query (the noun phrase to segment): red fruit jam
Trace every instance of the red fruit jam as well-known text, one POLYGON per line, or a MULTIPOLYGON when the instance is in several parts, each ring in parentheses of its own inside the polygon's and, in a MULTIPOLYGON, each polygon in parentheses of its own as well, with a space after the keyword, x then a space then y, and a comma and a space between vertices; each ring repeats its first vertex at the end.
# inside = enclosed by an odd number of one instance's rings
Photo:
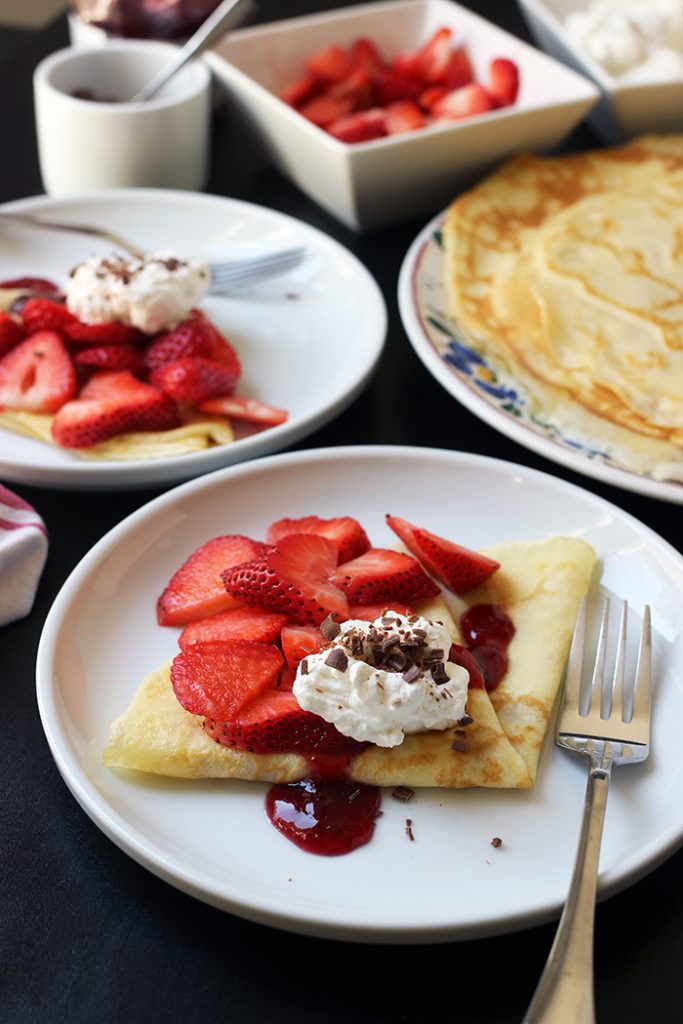
POLYGON ((475 661, 482 675, 487 690, 495 689, 507 672, 508 664, 507 648, 515 632, 514 623, 500 606, 492 604, 480 604, 474 606, 464 613, 460 621, 460 628, 470 655, 475 661))
POLYGON ((299 782, 273 785, 268 792, 266 799, 266 813, 270 821, 282 834, 296 845, 309 852, 329 856, 345 854, 369 842, 373 834, 381 800, 380 788, 356 783, 346 779, 321 780, 308 778, 299 782))
POLYGON ((11 290, 29 290, 43 294, 58 294, 60 290, 56 284, 49 280, 41 278, 27 277, 20 277, 20 278, 5 280, 0 282, 0 288, 11 290))

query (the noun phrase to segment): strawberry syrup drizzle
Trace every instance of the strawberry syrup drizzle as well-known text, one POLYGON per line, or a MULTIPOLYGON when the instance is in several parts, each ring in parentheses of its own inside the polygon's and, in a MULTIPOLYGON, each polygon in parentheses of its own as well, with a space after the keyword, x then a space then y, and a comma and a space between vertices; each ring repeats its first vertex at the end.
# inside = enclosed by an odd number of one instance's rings
POLYGON ((335 755, 311 754, 308 758, 310 776, 298 782, 272 785, 266 796, 266 815, 273 825, 288 839, 303 850, 320 855, 333 856, 345 854, 367 843, 372 838, 381 803, 381 793, 378 787, 353 782, 347 776, 354 754, 335 755))
POLYGON ((461 616, 460 627, 469 653, 476 663, 481 673, 486 689, 490 691, 496 688, 508 670, 508 646, 515 633, 515 627, 508 615, 500 606, 493 604, 480 604, 472 607, 461 616))

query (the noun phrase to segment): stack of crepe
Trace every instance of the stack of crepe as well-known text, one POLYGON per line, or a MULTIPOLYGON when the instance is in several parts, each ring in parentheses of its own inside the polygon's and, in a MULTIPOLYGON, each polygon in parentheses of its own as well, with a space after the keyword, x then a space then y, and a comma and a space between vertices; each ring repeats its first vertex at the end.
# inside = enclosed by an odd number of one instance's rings
POLYGON ((486 352, 522 380, 529 377, 540 383, 550 408, 563 396, 587 412, 589 430, 621 442, 652 457, 653 461, 677 460, 683 469, 683 136, 647 136, 620 148, 547 159, 526 155, 516 157, 451 205, 444 228, 448 309, 469 338, 483 342, 486 352))
MULTIPOLYGON (((552 706, 559 686, 580 604, 589 586, 596 555, 589 545, 577 538, 555 537, 535 542, 508 542, 483 552, 500 563, 500 568, 485 584, 465 595, 463 609, 483 602, 502 605, 517 628, 509 648, 509 669, 498 687, 489 694, 485 689, 470 688, 467 711, 474 721, 463 730, 459 727, 411 735, 395 748, 368 747, 353 759, 349 773, 355 781, 384 786, 525 788, 533 784, 552 706)), ((309 772, 306 758, 296 754, 256 754, 216 744, 202 729, 202 718, 186 712, 176 699, 170 683, 170 665, 164 665, 142 682, 128 709, 113 723, 104 755, 105 765, 184 778, 231 778, 283 782, 305 778, 309 772)), ((444 622, 457 643, 462 639, 445 601, 439 598, 415 608, 422 616, 444 622)))

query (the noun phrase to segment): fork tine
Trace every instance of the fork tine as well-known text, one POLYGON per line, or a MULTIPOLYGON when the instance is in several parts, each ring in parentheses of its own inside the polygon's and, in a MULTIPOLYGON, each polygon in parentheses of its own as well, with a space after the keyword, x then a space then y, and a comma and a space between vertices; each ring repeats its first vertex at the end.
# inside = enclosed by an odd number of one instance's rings
POLYGON ((587 598, 584 597, 581 604, 570 649, 565 673, 564 704, 578 708, 580 703, 581 685, 584 653, 586 633, 587 609, 587 598))
POLYGON ((593 671, 589 690, 584 699, 582 714, 586 716, 590 714, 593 701, 593 697, 596 692, 602 694, 603 688, 603 680, 606 660, 607 634, 610 604, 610 599, 606 597, 604 603, 598 638, 593 671))
POLYGON ((284 270, 294 267, 301 261, 301 257, 293 256, 266 263, 258 261, 238 267, 212 270, 212 284, 222 284, 266 274, 271 276, 284 270))
POLYGON ((651 678, 651 621, 650 606, 646 605, 644 611, 642 628, 638 654, 635 678, 632 717, 642 717, 645 722, 649 719, 651 678))
POLYGON ((601 718, 605 720, 614 714, 623 719, 623 708, 627 706, 627 695, 625 691, 625 657, 628 605, 624 600, 622 606, 618 638, 613 676, 610 685, 603 684, 603 689, 601 709, 601 718))

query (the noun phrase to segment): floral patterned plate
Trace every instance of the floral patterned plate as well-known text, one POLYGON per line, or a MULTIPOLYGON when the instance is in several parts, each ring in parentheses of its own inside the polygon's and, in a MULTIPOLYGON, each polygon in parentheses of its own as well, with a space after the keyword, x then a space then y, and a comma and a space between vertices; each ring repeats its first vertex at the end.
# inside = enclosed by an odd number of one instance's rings
POLYGON ((399 278, 398 301, 404 327, 417 354, 438 382, 471 412, 508 437, 550 459, 587 475, 622 488, 683 505, 683 460, 680 468, 682 482, 658 479, 625 465, 615 447, 541 413, 526 382, 515 377, 487 355, 485 343, 472 343, 448 314, 443 275, 442 213, 429 223, 417 237, 406 254, 399 278))

